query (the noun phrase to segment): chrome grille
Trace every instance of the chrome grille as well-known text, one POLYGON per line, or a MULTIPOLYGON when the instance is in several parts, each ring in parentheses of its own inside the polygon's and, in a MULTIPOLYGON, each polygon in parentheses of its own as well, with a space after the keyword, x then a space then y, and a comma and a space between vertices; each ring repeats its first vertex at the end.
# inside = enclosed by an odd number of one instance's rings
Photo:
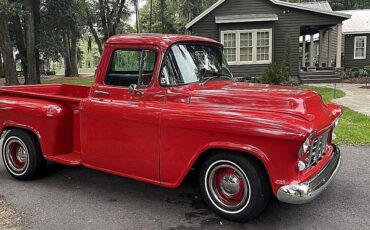
POLYGON ((309 154, 307 160, 307 164, 310 166, 314 165, 321 160, 324 154, 327 147, 329 138, 330 130, 329 130, 314 140, 311 144, 309 154))

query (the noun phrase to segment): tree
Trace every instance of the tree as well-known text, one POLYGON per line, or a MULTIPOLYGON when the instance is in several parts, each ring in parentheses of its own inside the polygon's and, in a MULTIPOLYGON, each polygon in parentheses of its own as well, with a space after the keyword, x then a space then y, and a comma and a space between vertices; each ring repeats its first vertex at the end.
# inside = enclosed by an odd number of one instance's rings
POLYGON ((4 72, 6 83, 6 85, 18 85, 19 83, 16 71, 16 67, 14 58, 13 53, 13 45, 10 37, 8 21, 9 23, 9 16, 13 15, 21 9, 15 4, 11 4, 6 0, 0 0, 0 49, 3 56, 4 64, 4 72))
POLYGON ((38 1, 32 0, 24 0, 24 7, 26 12, 25 17, 25 33, 26 37, 27 57, 27 74, 25 77, 25 84, 37 84, 41 83, 40 80, 40 74, 38 66, 39 64, 39 57, 38 52, 36 48, 36 38, 35 19, 35 15, 38 8, 38 1))
POLYGON ((140 17, 139 8, 139 4, 138 0, 134 0, 135 9, 136 19, 136 29, 137 33, 140 33, 140 17))
POLYGON ((2 58, 2 53, 0 48, 0 78, 5 77, 4 72, 4 66, 2 58))
POLYGON ((175 33, 179 34, 186 33, 185 26, 188 22, 201 13, 207 8, 213 4, 218 0, 201 0, 203 1, 195 0, 152 0, 147 2, 141 10, 140 18, 141 24, 141 29, 143 32, 168 33, 175 33))
POLYGON ((126 26, 123 21, 128 19, 130 14, 127 5, 128 7, 129 2, 125 0, 121 0, 107 1, 109 0, 88 1, 84 1, 85 15, 88 26, 96 44, 98 45, 100 54, 102 53, 103 49, 103 43, 107 41, 109 37, 123 31, 121 29, 126 26), (102 36, 98 36, 101 31, 102 36))

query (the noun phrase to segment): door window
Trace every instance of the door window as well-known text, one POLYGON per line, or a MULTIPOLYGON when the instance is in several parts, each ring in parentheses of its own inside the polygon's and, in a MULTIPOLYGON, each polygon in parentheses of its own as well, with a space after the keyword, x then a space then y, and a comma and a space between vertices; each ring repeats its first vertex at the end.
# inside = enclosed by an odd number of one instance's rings
POLYGON ((126 87, 128 87, 133 84, 137 84, 141 87, 145 87, 149 85, 152 80, 156 59, 156 52, 149 50, 116 50, 113 55, 110 67, 105 82, 108 85, 126 87))

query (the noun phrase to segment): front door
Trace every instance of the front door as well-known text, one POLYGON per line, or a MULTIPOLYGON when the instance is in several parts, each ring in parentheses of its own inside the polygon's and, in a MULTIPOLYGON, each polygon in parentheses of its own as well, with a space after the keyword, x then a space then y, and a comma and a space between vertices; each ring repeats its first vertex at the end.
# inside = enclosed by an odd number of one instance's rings
POLYGON ((85 166, 153 183, 159 183, 159 138, 160 108, 163 101, 162 93, 151 86, 154 80, 155 68, 158 52, 150 49, 118 49, 112 51, 111 61, 104 77, 104 82, 92 86, 91 97, 82 103, 81 120, 81 127, 82 159, 85 166), (133 89, 139 84, 139 91, 133 92, 129 88, 133 89))

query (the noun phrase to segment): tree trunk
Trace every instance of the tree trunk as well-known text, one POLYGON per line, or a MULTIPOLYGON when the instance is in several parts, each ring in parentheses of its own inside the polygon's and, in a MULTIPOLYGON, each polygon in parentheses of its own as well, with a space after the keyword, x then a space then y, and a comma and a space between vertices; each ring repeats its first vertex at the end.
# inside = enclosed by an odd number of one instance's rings
POLYGON ((91 19, 88 19, 88 24, 91 32, 98 47, 99 54, 102 55, 103 52, 103 48, 102 43, 99 37, 97 32, 94 27, 92 22, 91 19))
POLYGON ((70 46, 69 37, 67 33, 66 34, 65 32, 63 41, 64 45, 64 59, 65 73, 65 77, 70 77, 72 76, 71 72, 71 68, 70 51, 70 46))
POLYGON ((25 83, 26 84, 35 84, 39 83, 38 71, 37 68, 38 65, 37 60, 38 62, 36 47, 35 21, 34 20, 34 8, 32 0, 24 0, 24 6, 27 13, 25 16, 26 39, 27 53, 27 67, 28 65, 27 71, 28 69, 27 77, 25 83))
POLYGON ((161 16, 162 32, 164 35, 165 31, 165 14, 164 16, 165 8, 165 0, 160 0, 160 4, 161 16))
POLYGON ((104 41, 107 41, 110 35, 109 36, 109 32, 107 24, 106 12, 106 8, 103 0, 99 0, 99 4, 100 18, 102 25, 104 36, 104 41))
POLYGON ((76 77, 78 77, 79 76, 78 69, 77 50, 77 37, 76 39, 73 35, 71 39, 70 54, 70 58, 71 72, 71 76, 76 77))
POLYGON ((135 0, 134 4, 135 4, 136 20, 136 27, 137 33, 140 33, 140 20, 139 5, 138 0, 135 0))
POLYGON ((0 48, 2 52, 4 61, 4 73, 6 81, 6 85, 19 85, 19 83, 16 71, 16 67, 14 58, 13 53, 13 48, 12 43, 10 37, 8 23, 8 17, 3 14, 0 13, 0 48))
POLYGON ((149 33, 152 33, 152 25, 153 11, 153 0, 150 0, 150 11, 149 26, 149 33))
POLYGON ((4 67, 3 62, 1 48, 0 50, 0 78, 3 78, 5 76, 4 73, 4 67))
POLYGON ((22 67, 23 75, 24 73, 25 79, 27 76, 27 53, 25 41, 26 40, 24 31, 23 31, 21 23, 21 18, 17 15, 16 15, 12 17, 13 27, 15 34, 15 38, 16 48, 18 49, 22 67))
POLYGON ((35 38, 35 42, 36 68, 36 74, 37 72, 36 78, 37 84, 41 84, 40 73, 40 55, 39 50, 37 46, 38 42, 38 38, 37 34, 39 33, 40 19, 40 0, 32 0, 33 5, 34 19, 34 24, 35 38))

